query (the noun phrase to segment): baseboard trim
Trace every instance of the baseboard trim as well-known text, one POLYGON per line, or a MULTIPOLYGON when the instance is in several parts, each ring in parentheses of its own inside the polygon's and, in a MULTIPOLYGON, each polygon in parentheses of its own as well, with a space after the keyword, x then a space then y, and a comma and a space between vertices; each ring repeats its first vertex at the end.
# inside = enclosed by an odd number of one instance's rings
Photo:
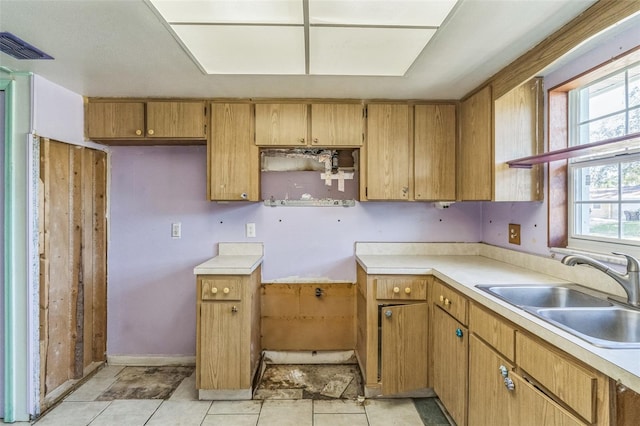
POLYGON ((195 355, 182 356, 160 355, 107 355, 107 365, 132 366, 164 366, 187 365, 195 365, 195 355))
POLYGON ((269 364, 358 364, 355 355, 355 351, 351 350, 341 351, 273 351, 267 350, 263 352, 263 362, 269 364))

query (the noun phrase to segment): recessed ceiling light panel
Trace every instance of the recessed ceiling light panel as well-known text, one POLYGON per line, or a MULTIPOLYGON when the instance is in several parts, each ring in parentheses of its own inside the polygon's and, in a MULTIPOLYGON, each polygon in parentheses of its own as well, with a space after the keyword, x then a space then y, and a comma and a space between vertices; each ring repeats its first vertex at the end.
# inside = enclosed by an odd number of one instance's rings
POLYGON ((303 24, 303 5, 302 0, 175 0, 148 0, 168 23, 225 23, 248 24, 303 24))
POLYGON ((401 76, 403 76, 435 33, 435 29, 362 28, 334 27, 310 27, 310 74, 321 75, 401 76))
POLYGON ((281 26, 240 26, 196 25, 172 25, 173 29, 183 42, 204 71, 209 74, 305 74, 305 56, 304 33, 303 27, 281 26))
POLYGON ((402 26, 439 27, 456 4, 456 0, 363 0, 309 0, 309 24, 350 25, 402 26))

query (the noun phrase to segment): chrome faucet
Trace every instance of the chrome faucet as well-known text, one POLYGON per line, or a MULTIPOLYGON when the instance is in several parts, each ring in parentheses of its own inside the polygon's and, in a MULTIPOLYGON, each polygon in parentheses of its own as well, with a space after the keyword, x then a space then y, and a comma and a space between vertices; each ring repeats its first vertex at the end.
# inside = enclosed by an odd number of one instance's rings
POLYGON ((588 265, 603 272, 612 278, 622 286, 627 296, 627 304, 640 309, 640 261, 632 256, 623 253, 613 252, 613 254, 618 255, 625 256, 627 260, 627 273, 623 274, 609 267, 602 263, 588 257, 579 255, 571 255, 567 256, 562 259, 563 264, 571 266, 583 264, 588 265))

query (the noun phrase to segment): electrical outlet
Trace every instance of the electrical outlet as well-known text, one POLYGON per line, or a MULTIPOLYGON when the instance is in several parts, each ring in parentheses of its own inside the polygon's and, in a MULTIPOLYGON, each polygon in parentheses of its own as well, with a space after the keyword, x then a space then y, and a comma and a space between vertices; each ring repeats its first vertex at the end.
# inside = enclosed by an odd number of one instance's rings
POLYGON ((521 225, 519 224, 509 224, 508 232, 509 238, 509 243, 517 245, 521 245, 521 225))
POLYGON ((171 228, 171 237, 175 239, 177 239, 181 238, 181 223, 179 222, 175 223, 172 223, 171 228))
POLYGON ((246 237, 249 238, 255 238, 256 236, 256 227, 255 223, 246 223, 246 237))

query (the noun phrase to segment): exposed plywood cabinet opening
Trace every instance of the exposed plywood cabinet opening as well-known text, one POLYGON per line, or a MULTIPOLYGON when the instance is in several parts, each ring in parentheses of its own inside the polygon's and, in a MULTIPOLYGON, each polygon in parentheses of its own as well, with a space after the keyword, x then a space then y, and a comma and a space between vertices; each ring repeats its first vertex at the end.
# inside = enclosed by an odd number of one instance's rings
POLYGON ((41 408, 45 409, 74 382, 82 377, 105 360, 106 342, 106 156, 104 152, 43 139, 41 143, 40 157, 39 213, 40 291, 40 304, 41 408))

